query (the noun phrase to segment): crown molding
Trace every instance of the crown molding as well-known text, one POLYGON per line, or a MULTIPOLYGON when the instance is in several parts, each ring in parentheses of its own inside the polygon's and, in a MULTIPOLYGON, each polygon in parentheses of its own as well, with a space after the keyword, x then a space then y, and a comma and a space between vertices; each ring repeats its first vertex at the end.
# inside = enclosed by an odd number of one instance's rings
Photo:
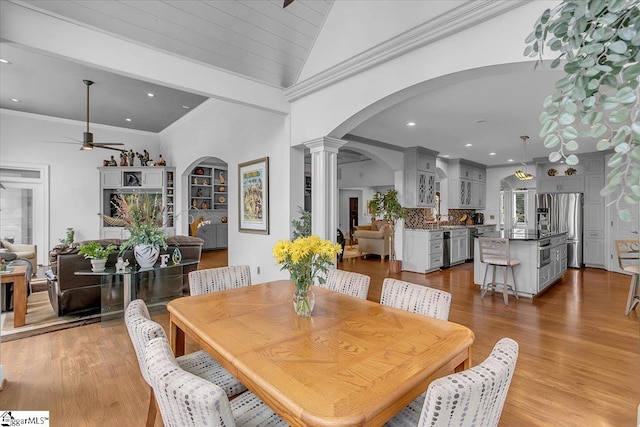
POLYGON ((371 48, 284 90, 284 94, 288 101, 292 102, 352 76, 363 72, 376 66, 453 34, 464 30, 526 4, 527 0, 472 0, 457 8, 447 12, 437 17, 371 48))

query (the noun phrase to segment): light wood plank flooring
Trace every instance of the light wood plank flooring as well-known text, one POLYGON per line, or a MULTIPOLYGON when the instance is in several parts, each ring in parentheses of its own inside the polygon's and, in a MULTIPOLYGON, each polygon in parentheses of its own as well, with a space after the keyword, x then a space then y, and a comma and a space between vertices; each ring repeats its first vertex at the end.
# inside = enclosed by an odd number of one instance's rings
MULTIPOLYGON (((520 343, 520 355, 500 424, 506 426, 635 426, 640 394, 640 349, 638 313, 634 312, 628 317, 623 315, 629 280, 627 276, 595 269, 570 270, 556 286, 536 301, 523 299, 504 305, 501 296, 479 298, 478 289, 472 283, 472 263, 430 274, 402 273, 394 277, 448 291, 453 295, 450 320, 470 327, 477 335, 473 347, 474 362, 478 363, 486 357, 497 340, 506 335, 520 343)), ((53 426, 132 426, 144 424, 149 395, 123 324, 109 325, 94 324, 1 344, 1 358, 9 383, 0 394, 0 409, 23 410, 50 410, 53 426)), ((341 269, 360 272, 372 276, 369 300, 379 301, 382 281, 388 274, 388 262, 373 258, 346 260, 339 265, 341 269)), ((223 251, 204 253, 202 267, 224 265, 227 254, 223 251)), ((161 314, 153 317, 167 327, 168 315, 161 314)), ((193 343, 188 342, 188 349, 195 349, 193 343)))

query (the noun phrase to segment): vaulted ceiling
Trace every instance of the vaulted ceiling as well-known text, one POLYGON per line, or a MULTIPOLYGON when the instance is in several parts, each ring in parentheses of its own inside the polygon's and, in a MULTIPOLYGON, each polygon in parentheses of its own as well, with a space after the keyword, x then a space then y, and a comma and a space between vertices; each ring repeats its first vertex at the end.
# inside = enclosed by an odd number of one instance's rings
MULTIPOLYGON (((31 9, 59 19, 92 29, 184 59, 229 72, 278 88, 286 89, 296 82, 334 6, 333 0, 296 0, 284 9, 280 0, 3 0, 3 4, 11 4, 31 9)), ((508 165, 508 158, 520 163, 523 157, 520 135, 529 134, 532 138, 527 145, 526 161, 549 154, 538 138, 542 98, 552 91, 560 72, 535 72, 531 70, 513 74, 478 75, 463 82, 441 86, 382 111, 348 132, 365 140, 372 140, 401 147, 421 145, 454 158, 469 158, 488 165, 508 165), (405 126, 410 120, 417 123, 412 129, 405 126)), ((81 121, 86 119, 86 89, 81 80, 88 79, 96 82, 91 88, 91 122, 154 132, 160 132, 206 100, 202 93, 190 93, 75 62, 13 43, 9 40, 0 40, 0 56, 11 64, 0 64, 0 107, 81 121)), ((433 1, 433 8, 426 11, 427 19, 434 19, 469 3, 464 1, 433 1)), ((395 1, 396 20, 411 2, 395 1)), ((595 141, 581 144, 581 151, 594 151, 595 141)), ((393 37, 393 31, 404 31, 397 25, 382 38, 393 37)), ((409 26, 419 24, 419 18, 411 16, 409 26)), ((358 34, 355 28, 345 28, 345 34, 358 34)), ((360 158, 352 152, 351 162, 360 158)))

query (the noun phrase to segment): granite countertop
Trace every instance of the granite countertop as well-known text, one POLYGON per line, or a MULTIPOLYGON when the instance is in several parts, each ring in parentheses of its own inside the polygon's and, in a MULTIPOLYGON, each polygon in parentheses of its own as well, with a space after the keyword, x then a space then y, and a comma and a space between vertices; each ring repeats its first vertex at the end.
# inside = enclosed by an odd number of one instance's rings
POLYGON ((560 235, 567 233, 565 232, 555 232, 541 231, 533 229, 516 229, 514 230, 504 230, 489 232, 484 233, 481 237, 498 238, 507 238, 510 240, 535 241, 560 235))

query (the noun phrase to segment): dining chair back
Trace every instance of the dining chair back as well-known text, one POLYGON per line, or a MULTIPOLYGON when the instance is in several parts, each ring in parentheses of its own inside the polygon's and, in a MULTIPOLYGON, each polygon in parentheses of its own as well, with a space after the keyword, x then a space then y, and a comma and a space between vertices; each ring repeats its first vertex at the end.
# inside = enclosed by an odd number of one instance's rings
POLYGON ((480 364, 472 368, 433 381, 428 388, 426 393, 421 395, 393 418, 387 422, 386 426, 418 426, 422 427, 469 426, 475 425, 488 427, 497 426, 500 418, 512 377, 514 372, 519 350, 518 343, 508 338, 502 338, 494 347, 490 355, 480 364))
POLYGON ((628 315, 637 306, 640 301, 639 283, 640 265, 640 243, 638 240, 628 239, 615 240, 616 250, 620 269, 631 274, 631 280, 625 311, 625 315, 628 315))
MULTIPOLYGON (((138 299, 131 302, 125 312, 125 323, 138 360, 139 366, 144 380, 151 387, 152 383, 148 373, 148 368, 146 364, 146 347, 149 341, 156 338, 160 338, 168 342, 165 332, 161 325, 151 320, 147 307, 144 301, 138 299)), ((246 391, 246 387, 204 351, 198 351, 178 357, 177 362, 181 368, 195 375, 220 386, 228 396, 234 396, 246 391)), ((153 388, 151 390, 147 421, 147 426, 153 426, 156 414, 156 409, 153 388)))
POLYGON ((240 265, 238 266, 231 266, 198 270, 190 272, 188 276, 191 296, 197 295, 225 290, 251 285, 250 265, 240 265))
POLYGON ((510 288, 517 300, 518 298, 517 286, 514 268, 520 261, 511 257, 509 239, 503 238, 478 237, 480 261, 486 265, 485 272, 481 289, 481 298, 483 298, 489 289, 493 292, 498 284, 502 284, 502 290, 504 303, 508 305, 508 292, 510 288), (497 267, 504 267, 503 283, 496 283, 496 271, 497 267), (487 274, 492 267, 492 278, 491 282, 487 283, 487 274), (512 284, 508 284, 508 275, 510 269, 512 277, 512 284))
POLYGON ((230 402, 223 389, 216 385, 186 371, 178 364, 167 341, 161 338, 156 338, 149 341, 146 347, 146 362, 164 425, 168 427, 235 426, 287 426, 284 421, 253 393, 247 391, 238 396, 230 402))
POLYGON ((365 300, 367 299, 370 282, 370 278, 369 276, 353 272, 334 269, 327 271, 326 280, 324 284, 319 284, 318 286, 337 292, 359 298, 365 300))
POLYGON ((396 279, 386 278, 383 282, 380 304, 427 316, 443 320, 448 320, 451 302, 451 294, 445 291, 431 288, 396 279))

